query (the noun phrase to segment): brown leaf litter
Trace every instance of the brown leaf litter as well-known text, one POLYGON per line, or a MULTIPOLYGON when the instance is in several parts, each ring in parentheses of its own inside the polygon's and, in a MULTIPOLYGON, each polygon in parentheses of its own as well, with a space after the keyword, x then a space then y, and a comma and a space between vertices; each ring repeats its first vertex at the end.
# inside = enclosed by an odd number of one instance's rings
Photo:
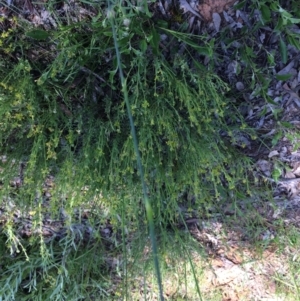
POLYGON ((197 7, 199 11, 203 17, 206 22, 211 21, 214 13, 220 14, 224 12, 222 11, 226 11, 237 1, 233 0, 202 0, 198 1, 197 7))

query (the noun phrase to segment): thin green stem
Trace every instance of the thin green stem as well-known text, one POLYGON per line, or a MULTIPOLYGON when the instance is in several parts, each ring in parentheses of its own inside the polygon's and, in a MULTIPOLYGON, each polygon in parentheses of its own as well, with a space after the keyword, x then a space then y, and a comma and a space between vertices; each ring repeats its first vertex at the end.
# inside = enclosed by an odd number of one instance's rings
MULTIPOLYGON (((115 25, 114 20, 111 13, 109 19, 110 19, 113 35, 114 42, 114 46, 116 51, 117 64, 118 66, 122 89, 126 105, 128 117, 129 119, 136 157, 137 162, 137 166, 140 176, 142 186, 143 194, 143 199, 146 211, 147 219, 149 226, 150 238, 152 247, 154 263, 158 283, 160 299, 162 301, 164 301, 161 275, 159 265, 157 245, 156 243, 153 216, 153 212, 150 201, 147 195, 147 189, 146 184, 144 178, 144 172, 140 153, 138 147, 138 141, 137 137, 130 105, 128 95, 127 84, 124 75, 121 62, 121 55, 119 51, 118 43, 115 29, 115 25)), ((113 6, 109 5, 110 12, 112 13, 112 7, 113 6)))

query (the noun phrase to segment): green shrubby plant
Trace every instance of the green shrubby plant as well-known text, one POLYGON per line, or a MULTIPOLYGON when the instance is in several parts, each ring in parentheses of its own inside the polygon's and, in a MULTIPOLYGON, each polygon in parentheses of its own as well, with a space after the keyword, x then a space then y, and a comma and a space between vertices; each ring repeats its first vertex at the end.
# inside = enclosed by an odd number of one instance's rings
MULTIPOLYGON (((102 60, 112 41, 110 37, 105 37, 105 26, 97 30, 98 40, 93 36, 86 35, 88 40, 78 43, 82 38, 76 25, 77 40, 68 39, 69 46, 64 45, 46 70, 36 80, 31 72, 37 63, 21 59, 11 72, 2 81, 2 89, 6 94, 2 101, 2 143, 8 153, 20 152, 20 145, 26 145, 26 151, 22 148, 23 156, 27 156, 26 165, 26 172, 32 169, 36 174, 40 164, 49 171, 58 171, 65 161, 76 160, 73 173, 89 170, 90 176, 102 184, 101 189, 117 186, 121 183, 134 183, 136 171, 135 158, 128 121, 121 94, 116 90, 119 84, 117 77, 112 74, 116 68, 113 57, 103 69, 99 60, 102 82, 96 82, 102 92, 96 99, 92 99, 95 87, 89 81, 95 82, 96 76, 92 79, 96 67, 91 64, 102 56, 102 60), (65 88, 66 84, 76 79, 76 73, 86 77, 79 89, 65 88), (88 66, 91 72, 86 74, 80 72, 80 66, 88 66), (103 51, 99 45, 107 45, 103 51), (70 61, 70 53, 76 58, 70 61), (94 52, 92 45, 96 48, 94 52)), ((171 185, 167 192, 175 196, 185 186, 197 187, 201 174, 211 180, 211 171, 217 168, 219 175, 230 173, 221 165, 227 160, 227 147, 220 137, 220 130, 228 130, 225 119, 229 105, 225 97, 228 87, 214 74, 186 55, 182 57, 176 55, 173 62, 169 62, 161 55, 150 55, 151 48, 156 47, 151 40, 147 43, 147 36, 140 37, 135 33, 145 31, 143 22, 138 29, 128 30, 128 35, 120 39, 120 51, 124 57, 124 67, 131 106, 139 140, 139 146, 147 180, 156 182, 158 186, 171 185), (135 44, 143 44, 144 53, 133 48, 135 44), (224 150, 226 155, 222 156, 224 150)), ((58 33, 55 44, 59 45, 66 37, 58 33)), ((152 37, 159 34, 157 29, 150 23, 152 37)))
MULTIPOLYGON (((6 162, 2 161, 1 180, 3 184, 0 193, 3 205, 7 211, 12 207, 32 214, 32 233, 39 233, 24 244, 20 239, 18 229, 14 224, 13 210, 7 216, 3 228, 12 256, 16 256, 16 262, 14 266, 8 256, 5 273, 17 273, 18 278, 0 278, 0 285, 12 299, 23 294, 19 287, 27 288, 28 298, 52 299, 64 298, 70 300, 71 296, 93 296, 93 290, 102 290, 93 286, 94 277, 100 277, 102 272, 91 273, 92 261, 88 254, 97 248, 78 248, 71 231, 56 247, 54 241, 46 244, 40 230, 46 213, 56 220, 63 208, 67 217, 64 221, 69 230, 75 220, 74 210, 87 207, 93 210, 95 217, 91 222, 93 227, 109 218, 115 229, 121 229, 125 251, 129 232, 145 229, 146 217, 141 201, 141 191, 132 135, 125 106, 124 89, 117 74, 118 68, 110 24, 104 11, 95 18, 72 24, 62 24, 51 32, 38 31, 27 28, 17 35, 14 57, 0 74, 0 118, 1 122, 0 143, 1 155, 5 156, 6 162), (51 191, 51 200, 45 208, 42 188, 49 175, 54 176, 55 185, 51 191), (79 263, 91 267, 78 276, 75 272, 79 263), (21 185, 11 185, 11 179, 17 176, 21 178, 21 185), (21 51, 20 44, 23 37, 27 52, 21 51), (37 49, 35 55, 28 56, 33 46, 37 49)), ((212 45, 204 42, 200 46, 192 43, 192 35, 180 34, 158 27, 147 9, 136 11, 136 7, 115 5, 110 12, 114 15, 116 35, 131 109, 138 139, 147 192, 153 211, 154 223, 157 228, 164 229, 182 218, 178 204, 182 201, 187 209, 205 210, 215 202, 227 202, 232 190, 249 193, 246 174, 249 161, 239 154, 224 137, 224 132, 234 143, 238 133, 246 132, 241 121, 241 127, 230 125, 229 120, 242 118, 234 114, 232 105, 226 97, 229 88, 213 71, 203 66, 193 58, 193 53, 212 55, 212 45), (173 46, 178 48, 178 39, 187 45, 182 55, 174 53, 168 58, 161 54, 160 36, 162 32, 173 39, 173 46), (193 196, 193 202, 185 200, 181 197, 185 192, 193 196)), ((105 261, 104 256, 97 259, 105 261)))

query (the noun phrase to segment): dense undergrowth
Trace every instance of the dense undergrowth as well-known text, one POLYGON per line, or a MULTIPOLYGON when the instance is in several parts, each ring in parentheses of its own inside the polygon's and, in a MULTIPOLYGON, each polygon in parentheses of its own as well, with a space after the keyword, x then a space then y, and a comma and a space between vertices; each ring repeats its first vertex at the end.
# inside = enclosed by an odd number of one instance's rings
MULTIPOLYGON (((204 55, 213 58, 215 45, 205 36, 194 36, 169 28, 169 23, 153 17, 146 2, 140 5, 114 3, 111 9, 107 11, 105 3, 88 5, 98 13, 76 22, 71 21, 77 11, 59 17, 53 9, 53 18, 57 26, 49 30, 32 28, 28 21, 15 17, 0 20, 3 31, 1 36, 0 107, 1 190, 2 210, 1 256, 5 259, 1 266, 0 286, 3 300, 104 300, 129 296, 126 279, 132 258, 142 258, 144 247, 147 243, 147 220, 142 202, 142 191, 124 95, 119 76, 111 24, 108 18, 113 17, 126 85, 143 167, 148 197, 152 206, 155 229, 160 242, 164 240, 164 233, 180 222, 184 224, 184 211, 207 215, 213 204, 221 204, 251 194, 247 178, 251 163, 236 147, 244 147, 239 139, 241 132, 256 140, 255 132, 249 130, 242 117, 229 99, 229 86, 214 73, 213 65, 204 66, 195 59, 204 55), (66 227, 66 234, 55 235, 56 239, 45 239, 43 233, 44 219, 61 221, 66 227), (113 238, 105 242, 98 229, 109 220, 114 230, 113 238), (28 237, 22 237, 19 232, 27 218, 29 222, 28 237), (53 183, 49 189, 51 197, 45 193, 45 181, 53 176, 53 183), (161 43, 161 36, 168 40, 168 50, 161 43), (110 263, 121 254, 124 256, 112 267, 110 263), (88 221, 82 217, 85 209, 90 211, 88 221), (87 227, 77 231, 74 224, 83 224, 87 227), (111 285, 111 279, 115 279, 117 286, 111 285), (89 241, 83 240, 89 231, 89 241), (135 251, 128 244, 136 246, 135 251)), ((159 243, 160 252, 167 247, 159 243)), ((202 297, 197 286, 198 298, 202 297)))

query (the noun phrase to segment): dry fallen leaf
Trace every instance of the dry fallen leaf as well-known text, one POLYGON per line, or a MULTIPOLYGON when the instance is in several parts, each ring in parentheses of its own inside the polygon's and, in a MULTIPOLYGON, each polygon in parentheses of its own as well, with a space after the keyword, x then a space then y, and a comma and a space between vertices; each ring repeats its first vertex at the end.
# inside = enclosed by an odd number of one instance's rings
POLYGON ((245 89, 243 88, 245 88, 243 83, 241 82, 237 82, 236 85, 237 90, 241 91, 245 89))
POLYGON ((235 0, 204 0, 202 1, 198 1, 202 4, 198 4, 198 8, 201 14, 206 21, 210 21, 212 18, 213 13, 221 13, 228 9, 230 6, 234 4, 235 0))
POLYGON ((276 150, 274 150, 270 152, 268 156, 268 158, 271 158, 279 155, 279 152, 276 150))
POLYGON ((212 16, 214 25, 217 32, 219 32, 220 27, 221 23, 221 18, 219 14, 217 13, 213 13, 213 15, 212 16))

